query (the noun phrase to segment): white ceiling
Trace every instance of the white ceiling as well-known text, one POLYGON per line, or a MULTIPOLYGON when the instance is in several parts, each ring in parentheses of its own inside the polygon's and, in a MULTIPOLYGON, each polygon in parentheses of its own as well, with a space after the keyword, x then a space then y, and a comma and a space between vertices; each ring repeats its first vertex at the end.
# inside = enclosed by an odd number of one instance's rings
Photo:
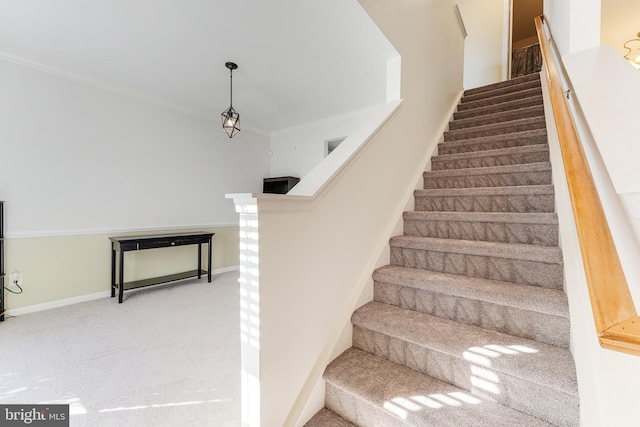
POLYGON ((234 107, 240 112, 242 128, 263 132, 270 132, 369 107, 385 101, 386 61, 396 56, 396 52, 355 0, 231 0, 0 0, 0 57, 150 100, 199 116, 219 120, 220 114, 229 105, 229 72, 224 65, 229 60, 240 66, 234 73, 234 107))

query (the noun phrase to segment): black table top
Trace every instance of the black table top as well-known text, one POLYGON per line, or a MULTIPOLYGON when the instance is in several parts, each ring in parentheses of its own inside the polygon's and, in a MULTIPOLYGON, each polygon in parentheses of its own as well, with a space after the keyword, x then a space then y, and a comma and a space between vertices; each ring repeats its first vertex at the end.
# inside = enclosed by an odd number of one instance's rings
POLYGON ((141 241, 153 239, 168 239, 186 237, 211 237, 216 233, 208 232, 192 232, 190 233, 173 233, 153 234, 134 236, 125 236, 109 237, 110 240, 116 242, 122 242, 141 241))

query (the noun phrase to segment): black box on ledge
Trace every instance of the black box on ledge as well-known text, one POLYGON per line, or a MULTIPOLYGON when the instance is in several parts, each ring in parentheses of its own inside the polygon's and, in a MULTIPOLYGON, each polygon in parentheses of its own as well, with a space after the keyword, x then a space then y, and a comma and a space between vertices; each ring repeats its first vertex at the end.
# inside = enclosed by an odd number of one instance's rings
POLYGON ((285 194, 299 182, 300 178, 288 176, 282 177, 264 178, 263 183, 263 193, 285 194))

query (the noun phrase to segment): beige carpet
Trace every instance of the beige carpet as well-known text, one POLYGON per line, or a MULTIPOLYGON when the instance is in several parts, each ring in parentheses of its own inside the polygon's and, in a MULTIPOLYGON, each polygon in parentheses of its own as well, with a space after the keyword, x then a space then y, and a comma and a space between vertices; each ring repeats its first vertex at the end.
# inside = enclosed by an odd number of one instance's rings
POLYGON ((194 280, 127 293, 123 304, 118 304, 116 299, 107 298, 46 311, 10 318, 0 325, 0 404, 70 403, 71 426, 240 426, 240 345, 238 272, 231 272, 215 276, 212 283, 194 280))

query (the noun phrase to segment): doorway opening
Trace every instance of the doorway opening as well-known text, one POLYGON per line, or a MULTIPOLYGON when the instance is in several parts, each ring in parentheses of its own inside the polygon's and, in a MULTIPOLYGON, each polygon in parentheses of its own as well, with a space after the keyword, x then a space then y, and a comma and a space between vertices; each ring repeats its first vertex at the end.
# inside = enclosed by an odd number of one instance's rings
POLYGON ((534 21, 534 17, 538 16, 543 14, 543 0, 511 0, 511 38, 511 45, 509 62, 510 78, 518 77, 538 72, 541 70, 542 62, 534 21))

